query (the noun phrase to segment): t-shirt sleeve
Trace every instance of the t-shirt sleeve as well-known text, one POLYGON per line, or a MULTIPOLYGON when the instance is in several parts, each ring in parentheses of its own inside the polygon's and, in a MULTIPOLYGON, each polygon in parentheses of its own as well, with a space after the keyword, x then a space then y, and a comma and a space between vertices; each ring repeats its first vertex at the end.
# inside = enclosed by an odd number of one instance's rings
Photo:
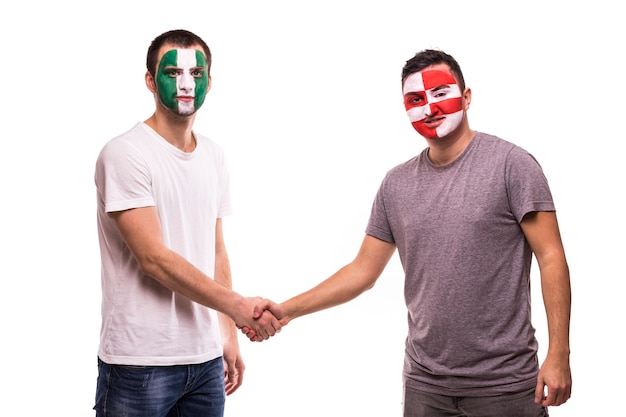
POLYGON ((388 219, 385 207, 384 195, 385 191, 385 180, 384 180, 379 188, 372 205, 370 216, 365 233, 386 242, 395 244, 395 242, 388 219))
POLYGON ((106 145, 101 152, 96 163, 95 181, 99 196, 102 200, 106 212, 122 211, 134 208, 154 206, 155 204, 151 191, 150 182, 149 168, 137 149, 125 142, 113 141, 106 145))
POLYGON ((519 147, 514 147, 507 158, 506 173, 507 189, 512 212, 519 223, 525 215, 531 212, 542 211, 555 211, 555 207, 548 182, 539 163, 531 154, 519 147))

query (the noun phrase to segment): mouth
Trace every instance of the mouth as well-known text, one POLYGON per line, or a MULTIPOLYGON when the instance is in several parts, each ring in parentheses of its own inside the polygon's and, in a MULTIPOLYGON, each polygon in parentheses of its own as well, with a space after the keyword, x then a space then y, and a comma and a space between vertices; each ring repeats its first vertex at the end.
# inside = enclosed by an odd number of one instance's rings
POLYGON ((430 128, 435 128, 442 124, 445 120, 445 116, 441 116, 443 117, 429 118, 425 119, 423 124, 430 128))
POLYGON ((190 102, 194 101, 195 97, 193 96, 176 96, 176 98, 178 101, 185 102, 190 102))

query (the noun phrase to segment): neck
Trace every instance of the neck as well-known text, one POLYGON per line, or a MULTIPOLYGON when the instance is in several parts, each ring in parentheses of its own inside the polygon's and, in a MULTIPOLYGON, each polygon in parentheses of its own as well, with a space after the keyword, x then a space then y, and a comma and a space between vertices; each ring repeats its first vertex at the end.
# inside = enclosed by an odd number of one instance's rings
POLYGON ((429 143, 428 157, 432 163, 438 166, 442 166, 447 165, 455 161, 463 152, 467 147, 475 135, 475 131, 468 128, 470 127, 466 125, 466 129, 462 129, 460 132, 452 133, 445 137, 426 141, 429 143))
POLYGON ((161 109, 157 108, 154 114, 144 122, 167 141, 184 152, 192 152, 195 148, 196 142, 192 132, 193 123, 195 119, 195 115, 187 116, 184 117, 169 113, 161 109))

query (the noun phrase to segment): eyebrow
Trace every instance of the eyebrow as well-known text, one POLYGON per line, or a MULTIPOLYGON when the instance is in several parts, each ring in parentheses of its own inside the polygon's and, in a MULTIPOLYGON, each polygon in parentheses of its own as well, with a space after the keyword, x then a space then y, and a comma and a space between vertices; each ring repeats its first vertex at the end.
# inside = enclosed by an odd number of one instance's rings
POLYGON ((432 89, 430 90, 433 91, 438 91, 442 89, 450 88, 450 84, 443 84, 439 86, 432 89))
POLYGON ((441 90, 450 88, 452 84, 442 84, 438 86, 428 90, 424 90, 410 91, 404 94, 404 96, 413 95, 423 94, 425 91, 429 91, 436 92, 441 90))
MULTIPOLYGON (((165 70, 175 69, 179 70, 183 70, 183 68, 175 65, 168 65, 163 68, 165 70)), ((207 67, 203 66, 195 66, 188 69, 193 70, 201 69, 203 70, 207 67)))

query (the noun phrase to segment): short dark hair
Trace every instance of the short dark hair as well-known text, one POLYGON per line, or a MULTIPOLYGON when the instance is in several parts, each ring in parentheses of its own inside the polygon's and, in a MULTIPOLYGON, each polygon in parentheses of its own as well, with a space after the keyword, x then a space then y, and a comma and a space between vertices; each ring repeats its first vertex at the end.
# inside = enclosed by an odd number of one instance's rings
POLYGON ((432 65, 443 63, 447 64, 459 85, 461 92, 465 91, 465 81, 459 64, 452 56, 440 50, 427 49, 415 54, 414 57, 408 60, 402 70, 402 83, 403 85, 408 76, 416 72, 422 71, 423 69, 432 65))
POLYGON ((161 47, 166 44, 188 48, 197 45, 201 46, 206 56, 207 66, 207 73, 210 73, 211 61, 211 52, 207 44, 197 35, 189 31, 181 29, 176 29, 165 32, 155 38, 152 42, 148 49, 146 62, 146 66, 149 73, 150 73, 154 78, 158 62, 158 54, 161 47))

